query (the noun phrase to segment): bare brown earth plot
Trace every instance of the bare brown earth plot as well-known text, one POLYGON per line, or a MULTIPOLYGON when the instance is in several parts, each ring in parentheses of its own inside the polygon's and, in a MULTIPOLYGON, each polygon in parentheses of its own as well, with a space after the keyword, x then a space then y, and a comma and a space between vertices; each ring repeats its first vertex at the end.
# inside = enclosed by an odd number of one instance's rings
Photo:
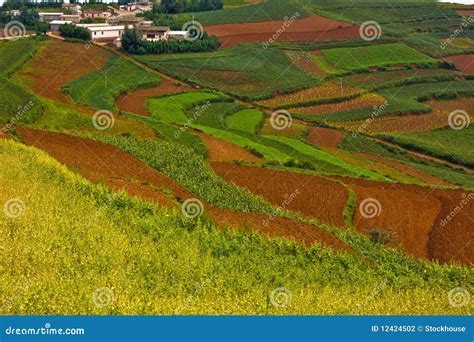
POLYGON ((251 163, 261 163, 262 159, 254 155, 247 150, 231 143, 221 140, 200 132, 194 131, 193 130, 192 134, 197 135, 205 144, 208 150, 209 155, 209 159, 213 161, 241 161, 251 163))
POLYGON ((272 38, 277 32, 285 31, 274 39, 278 41, 314 41, 333 40, 353 38, 359 36, 359 26, 334 20, 316 15, 313 15, 306 18, 297 20, 291 23, 283 21, 270 21, 251 23, 226 24, 206 26, 205 29, 209 34, 217 36, 222 43, 222 48, 231 47, 242 43, 255 42, 265 42, 272 38))
MULTIPOLYGON (((442 224, 444 218, 454 211, 469 193, 461 190, 445 190, 395 183, 387 183, 340 177, 331 177, 352 187, 356 194, 357 200, 353 221, 355 227, 363 233, 369 235, 372 230, 376 229, 390 233, 389 245, 395 247, 401 246, 408 255, 426 259, 437 260, 443 263, 456 262, 468 264, 474 262, 474 250, 472 246, 474 239, 473 219, 469 217, 474 211, 474 198, 454 217, 442 224), (372 217, 359 207, 364 200, 377 201, 377 215, 372 217)), ((321 222, 344 227, 342 213, 347 200, 347 190, 340 184, 330 179, 303 174, 259 168, 218 163, 210 163, 216 173, 225 179, 247 189, 279 206, 285 203, 285 208, 315 218, 321 222), (291 196, 298 190, 297 196, 291 196)))
POLYGON ((469 54, 471 55, 455 55, 442 58, 443 60, 450 61, 453 63, 458 70, 466 74, 474 74, 474 54, 469 54))
POLYGON ((321 147, 337 147, 341 143, 344 138, 345 134, 343 132, 336 130, 322 127, 312 126, 308 126, 308 133, 307 142, 310 144, 321 147))
POLYGON ((155 87, 135 90, 129 94, 124 95, 118 98, 116 102, 117 107, 122 111, 129 112, 144 116, 149 116, 150 114, 147 108, 147 99, 150 97, 158 97, 164 95, 172 95, 191 90, 191 87, 180 82, 173 81, 168 79, 161 79, 160 84, 155 87))
MULTIPOLYGON (((104 183, 115 189, 123 189, 132 195, 158 204, 162 206, 171 206, 176 207, 176 202, 196 197, 171 179, 149 167, 139 160, 129 155, 116 147, 88 139, 70 136, 60 133, 47 132, 18 126, 17 131, 26 143, 46 151, 60 162, 92 181, 104 183)), ((276 217, 271 219, 269 215, 253 213, 242 213, 214 207, 201 200, 204 205, 204 211, 220 226, 230 227, 243 230, 252 230, 268 236, 285 237, 307 245, 319 243, 339 251, 351 251, 350 247, 342 241, 331 234, 312 225, 288 219, 276 217)))

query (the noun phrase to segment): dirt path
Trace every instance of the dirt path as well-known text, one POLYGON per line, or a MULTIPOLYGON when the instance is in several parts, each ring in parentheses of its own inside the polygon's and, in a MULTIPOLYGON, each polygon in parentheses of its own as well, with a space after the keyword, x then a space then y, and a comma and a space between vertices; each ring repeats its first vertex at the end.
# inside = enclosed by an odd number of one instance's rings
MULTIPOLYGON (((28 144, 44 150, 69 168, 95 183, 104 183, 116 190, 123 189, 133 196, 164 206, 179 208, 179 203, 187 199, 197 197, 166 176, 156 171, 137 159, 129 155, 116 147, 88 139, 70 136, 64 134, 44 131, 18 126, 17 130, 24 141, 28 144)), ((264 214, 235 212, 225 209, 217 208, 201 200, 204 206, 204 212, 221 227, 228 227, 248 231, 255 231, 267 236, 288 238, 309 246, 315 243, 319 243, 339 251, 352 251, 351 247, 331 234, 312 225, 283 218, 273 218, 264 214)))

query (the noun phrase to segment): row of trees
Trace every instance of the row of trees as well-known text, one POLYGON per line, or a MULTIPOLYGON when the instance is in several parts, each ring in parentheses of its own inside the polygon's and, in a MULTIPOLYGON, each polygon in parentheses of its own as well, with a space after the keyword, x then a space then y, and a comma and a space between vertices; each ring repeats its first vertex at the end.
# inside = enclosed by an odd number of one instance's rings
POLYGON ((73 25, 74 24, 65 24, 59 26, 59 32, 62 36, 66 38, 75 39, 83 41, 90 41, 91 39, 91 34, 87 29, 73 25))
POLYGON ((136 29, 132 30, 126 29, 121 39, 122 49, 126 52, 132 54, 150 54, 173 53, 200 52, 204 52, 217 50, 221 44, 215 36, 210 36, 206 33, 203 34, 201 38, 192 41, 186 40, 156 41, 150 41, 142 40, 139 33, 136 29))
POLYGON ((162 0, 160 6, 156 9, 164 13, 173 14, 187 12, 196 12, 223 9, 223 0, 162 0))

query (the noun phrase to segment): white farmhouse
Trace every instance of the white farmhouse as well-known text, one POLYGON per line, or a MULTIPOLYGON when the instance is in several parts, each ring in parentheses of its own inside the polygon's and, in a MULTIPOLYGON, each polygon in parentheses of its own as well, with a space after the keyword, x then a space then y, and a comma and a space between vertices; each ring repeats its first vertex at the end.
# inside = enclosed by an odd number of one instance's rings
POLYGON ((50 29, 53 31, 58 31, 60 26, 63 25, 67 24, 71 24, 73 23, 72 21, 64 20, 54 20, 50 22, 50 29))
POLYGON ((39 21, 44 22, 50 22, 54 20, 62 20, 62 18, 64 14, 61 12, 55 12, 57 13, 51 12, 40 12, 38 13, 39 17, 39 21))
POLYGON ((98 26, 86 27, 91 33, 91 39, 94 41, 102 40, 103 41, 113 41, 121 37, 125 29, 125 26, 121 25, 122 26, 98 26))

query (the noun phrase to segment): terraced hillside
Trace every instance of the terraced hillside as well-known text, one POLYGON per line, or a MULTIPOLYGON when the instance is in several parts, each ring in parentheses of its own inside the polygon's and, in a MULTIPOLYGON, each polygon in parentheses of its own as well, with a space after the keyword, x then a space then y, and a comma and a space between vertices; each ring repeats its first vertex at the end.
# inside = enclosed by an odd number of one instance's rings
MULTIPOLYGON (((195 13, 194 19, 223 43, 217 51, 133 55, 108 44, 87 44, 41 36, 0 42, 0 188, 0 246, 0 282, 1 314, 71 315, 226 314, 315 315, 328 314, 473 315, 472 305, 453 306, 447 295, 457 287, 472 292, 473 267, 474 163, 472 149, 474 82, 467 60, 472 54, 471 27, 451 39, 463 19, 461 12, 428 0, 355 2, 349 9, 346 1, 313 0, 228 1, 222 10, 195 13), (91 298, 95 290, 105 288, 113 293, 113 304, 98 307, 91 298), (272 305, 271 292, 283 288, 292 295, 290 305, 272 305)), ((189 12, 156 17, 179 26, 193 17, 189 12)))

